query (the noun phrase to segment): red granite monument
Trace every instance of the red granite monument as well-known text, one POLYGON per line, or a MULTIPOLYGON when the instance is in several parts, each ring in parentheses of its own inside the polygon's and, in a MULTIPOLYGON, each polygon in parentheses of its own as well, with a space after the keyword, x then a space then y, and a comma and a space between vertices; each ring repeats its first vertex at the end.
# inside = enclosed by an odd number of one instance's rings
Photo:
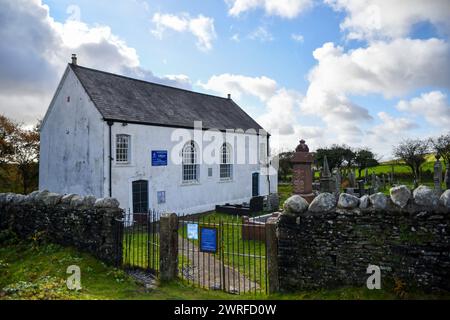
POLYGON ((315 196, 312 191, 312 185, 313 179, 312 174, 311 167, 313 160, 313 154, 309 152, 309 149, 304 140, 302 139, 296 149, 294 155, 293 159, 291 161, 293 164, 293 193, 302 196, 309 203, 313 200, 315 196))

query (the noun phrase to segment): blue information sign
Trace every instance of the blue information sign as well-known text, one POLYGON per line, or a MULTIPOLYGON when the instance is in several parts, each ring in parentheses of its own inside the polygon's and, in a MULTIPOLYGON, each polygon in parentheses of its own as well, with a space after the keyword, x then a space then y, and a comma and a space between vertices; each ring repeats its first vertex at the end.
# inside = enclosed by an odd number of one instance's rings
POLYGON ((166 166, 167 164, 167 151, 165 150, 152 150, 152 166, 166 166))
POLYGON ((215 253, 217 250, 217 228, 205 227, 201 227, 200 230, 200 250, 204 252, 210 252, 215 253))

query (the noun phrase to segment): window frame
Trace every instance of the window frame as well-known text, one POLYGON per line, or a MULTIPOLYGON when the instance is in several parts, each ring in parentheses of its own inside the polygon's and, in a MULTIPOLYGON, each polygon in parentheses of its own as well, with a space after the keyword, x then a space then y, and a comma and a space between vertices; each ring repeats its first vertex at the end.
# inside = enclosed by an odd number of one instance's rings
POLYGON ((181 152, 182 162, 182 172, 181 176, 182 184, 194 184, 199 183, 199 176, 200 170, 198 162, 198 148, 194 141, 190 139, 183 147, 181 152))
POLYGON ((219 173, 219 177, 221 181, 228 181, 233 179, 233 154, 232 150, 231 145, 225 142, 221 145, 220 152, 220 156, 219 173))
MULTIPOLYGON (((119 133, 121 134, 116 134, 115 153, 115 163, 118 165, 127 165, 131 164, 131 144, 132 140, 131 135, 127 134, 125 134, 119 133), (119 137, 120 139, 125 138, 127 138, 127 147, 125 148, 122 146, 119 147, 119 137), (127 155, 126 161, 122 160, 119 160, 119 152, 125 152, 126 149, 126 157, 127 155)), ((123 144, 123 140, 121 143, 123 144)))

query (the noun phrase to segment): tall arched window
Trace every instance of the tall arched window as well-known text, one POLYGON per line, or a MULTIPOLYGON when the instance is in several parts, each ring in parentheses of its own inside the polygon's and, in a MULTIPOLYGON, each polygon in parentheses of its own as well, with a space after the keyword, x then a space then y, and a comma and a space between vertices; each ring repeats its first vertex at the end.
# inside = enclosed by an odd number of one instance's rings
POLYGON ((220 178, 223 179, 231 179, 232 177, 232 156, 231 147, 228 143, 223 143, 220 154, 220 178))
POLYGON ((198 162, 197 149, 194 141, 190 141, 186 143, 182 150, 182 172, 183 182, 191 182, 198 181, 198 162))

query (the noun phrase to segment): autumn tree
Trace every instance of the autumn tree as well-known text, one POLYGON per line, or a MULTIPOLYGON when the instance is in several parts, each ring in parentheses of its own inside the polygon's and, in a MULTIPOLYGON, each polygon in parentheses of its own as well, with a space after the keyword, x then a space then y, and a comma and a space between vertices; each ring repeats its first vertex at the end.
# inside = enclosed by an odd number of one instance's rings
POLYGON ((27 129, 21 124, 9 119, 4 116, 0 116, 0 162, 3 166, 12 165, 16 166, 21 182, 24 194, 28 192, 30 188, 31 181, 37 178, 38 174, 39 144, 39 131, 40 121, 36 126, 31 129, 27 129))

